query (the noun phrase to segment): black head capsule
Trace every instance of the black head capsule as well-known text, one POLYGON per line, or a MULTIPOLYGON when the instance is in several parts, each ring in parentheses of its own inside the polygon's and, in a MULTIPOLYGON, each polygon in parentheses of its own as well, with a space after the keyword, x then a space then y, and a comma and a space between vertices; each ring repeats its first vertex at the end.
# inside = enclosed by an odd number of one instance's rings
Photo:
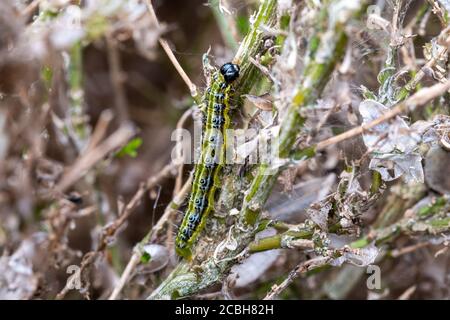
POLYGON ((239 76, 240 67, 236 64, 230 63, 225 63, 220 69, 220 71, 224 78, 226 82, 226 83, 230 83, 237 79, 239 76))

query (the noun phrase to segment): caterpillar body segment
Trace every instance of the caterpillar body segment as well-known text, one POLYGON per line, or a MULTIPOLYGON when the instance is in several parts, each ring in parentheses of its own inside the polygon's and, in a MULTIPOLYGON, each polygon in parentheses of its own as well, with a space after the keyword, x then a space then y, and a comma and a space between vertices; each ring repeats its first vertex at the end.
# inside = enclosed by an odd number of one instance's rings
POLYGON ((201 150, 199 161, 195 166, 194 171, 193 183, 187 208, 178 232, 175 243, 175 247, 177 254, 186 259, 190 260, 192 255, 191 249, 206 224, 207 218, 210 212, 214 210, 215 198, 216 189, 221 185, 220 180, 222 168, 225 162, 226 130, 231 126, 230 113, 230 102, 234 92, 231 84, 239 77, 239 66, 232 63, 226 63, 218 71, 213 74, 213 80, 210 87, 205 91, 204 102, 201 150))

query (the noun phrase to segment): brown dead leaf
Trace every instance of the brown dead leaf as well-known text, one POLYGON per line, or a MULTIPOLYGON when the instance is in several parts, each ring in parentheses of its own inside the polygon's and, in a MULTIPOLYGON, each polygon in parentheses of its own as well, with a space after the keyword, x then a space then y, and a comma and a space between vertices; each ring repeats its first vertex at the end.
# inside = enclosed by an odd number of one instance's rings
POLYGON ((247 99, 259 109, 265 111, 271 111, 273 107, 273 100, 272 96, 268 93, 265 93, 264 95, 258 96, 247 94, 243 95, 243 97, 247 99))

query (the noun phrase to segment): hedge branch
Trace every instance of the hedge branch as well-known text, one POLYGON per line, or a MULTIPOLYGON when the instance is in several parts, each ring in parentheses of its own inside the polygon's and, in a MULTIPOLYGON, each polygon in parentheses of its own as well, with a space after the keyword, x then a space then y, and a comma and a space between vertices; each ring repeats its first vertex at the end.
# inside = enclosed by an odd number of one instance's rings
MULTIPOLYGON (((214 252, 213 257, 209 257, 193 270, 188 263, 182 262, 162 284, 150 295, 149 299, 169 299, 188 296, 198 293, 216 283, 222 281, 236 261, 247 253, 246 247, 253 239, 258 221, 260 211, 272 189, 282 168, 273 170, 268 164, 260 164, 251 184, 245 195, 243 204, 239 214, 240 219, 237 223, 227 230, 226 239, 219 244, 214 252), (226 249, 226 241, 232 241, 236 248, 226 249)), ((277 156, 288 158, 298 133, 302 130, 303 119, 299 112, 303 107, 313 104, 318 98, 329 79, 336 65, 342 58, 346 48, 347 38, 345 31, 346 23, 363 9, 363 1, 356 1, 351 6, 338 1, 331 4, 325 3, 322 16, 324 25, 328 25, 324 32, 320 27, 312 38, 318 41, 311 41, 309 50, 310 56, 304 67, 303 76, 298 84, 292 101, 286 112, 281 125, 281 130, 278 140, 275 144, 280 146, 277 156), (333 19, 333 23, 327 23, 326 18, 330 15, 337 15, 340 19, 333 19)), ((247 82, 256 71, 252 65, 250 59, 258 46, 256 40, 260 39, 259 26, 275 13, 276 1, 265 0, 261 5, 251 30, 241 45, 234 62, 240 64, 243 68, 243 77, 240 82, 240 91, 247 92, 251 86, 251 82, 247 82)))

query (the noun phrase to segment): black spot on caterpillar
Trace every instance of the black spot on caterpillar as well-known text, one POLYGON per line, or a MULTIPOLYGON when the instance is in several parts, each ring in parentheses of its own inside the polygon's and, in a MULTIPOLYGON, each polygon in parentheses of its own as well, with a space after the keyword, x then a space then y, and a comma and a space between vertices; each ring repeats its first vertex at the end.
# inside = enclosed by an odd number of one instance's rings
POLYGON ((190 199, 182 222, 177 235, 175 243, 176 251, 179 255, 187 259, 191 258, 191 248, 206 224, 207 217, 214 208, 215 200, 215 194, 217 187, 221 185, 220 176, 225 157, 224 153, 226 143, 225 138, 225 132, 230 126, 231 122, 229 114, 230 108, 230 102, 234 93, 232 84, 239 76, 239 66, 232 63, 226 63, 221 67, 219 71, 214 73, 210 87, 205 90, 204 101, 206 108, 203 118, 202 142, 200 160, 195 166, 194 171, 194 175, 190 199))

